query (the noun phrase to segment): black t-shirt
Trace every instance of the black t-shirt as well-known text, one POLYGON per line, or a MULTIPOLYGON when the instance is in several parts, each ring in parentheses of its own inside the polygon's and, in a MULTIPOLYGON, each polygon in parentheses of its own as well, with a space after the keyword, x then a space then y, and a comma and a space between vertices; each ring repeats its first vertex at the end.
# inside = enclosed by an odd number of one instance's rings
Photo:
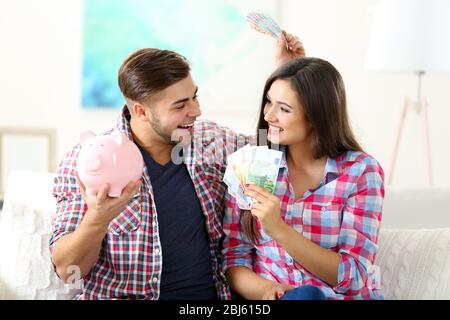
POLYGON ((213 277, 212 262, 208 234, 206 228, 205 218, 191 178, 184 163, 177 165, 170 161, 166 165, 161 165, 153 160, 149 154, 140 148, 149 174, 158 216, 159 232, 162 249, 162 270, 160 294, 160 300, 168 299, 173 300, 181 299, 204 300, 215 299, 216 295, 213 277))

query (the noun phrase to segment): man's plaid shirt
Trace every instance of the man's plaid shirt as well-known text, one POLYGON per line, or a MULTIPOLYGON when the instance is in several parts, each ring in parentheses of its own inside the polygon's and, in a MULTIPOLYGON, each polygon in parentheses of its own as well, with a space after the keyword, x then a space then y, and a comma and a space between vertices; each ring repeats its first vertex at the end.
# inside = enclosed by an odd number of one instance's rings
MULTIPOLYGON (((144 169, 140 191, 134 195, 123 212, 110 223, 109 230, 102 243, 98 261, 82 280, 82 292, 77 298, 82 299, 158 299, 160 294, 160 284, 162 269, 162 254, 155 203, 147 169, 144 169)), ((206 120, 199 120, 195 123, 192 141, 184 150, 184 162, 191 177, 205 217, 207 232, 209 236, 214 278, 218 299, 230 299, 230 292, 222 269, 221 244, 223 236, 222 223, 226 188, 222 181, 226 166, 226 157, 247 143, 247 137, 239 135, 228 129, 206 120)), ((49 245, 51 250, 55 242, 63 236, 75 231, 83 218, 87 208, 76 181, 76 162, 80 147, 80 143, 70 150, 60 164, 54 183, 53 193, 57 202, 56 210, 53 220, 53 230, 49 245)), ((117 122, 117 128, 124 133, 132 140, 128 111, 125 106, 117 122)))

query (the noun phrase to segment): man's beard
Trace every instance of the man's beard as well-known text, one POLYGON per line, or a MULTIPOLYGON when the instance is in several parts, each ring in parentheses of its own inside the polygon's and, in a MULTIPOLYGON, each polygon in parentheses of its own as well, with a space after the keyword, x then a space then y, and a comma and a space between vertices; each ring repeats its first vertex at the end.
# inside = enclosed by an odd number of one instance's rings
POLYGON ((163 139, 166 144, 172 145, 176 145, 179 141, 172 141, 171 134, 167 134, 163 129, 161 125, 160 119, 158 117, 153 111, 151 111, 152 117, 153 118, 149 121, 150 125, 156 134, 157 134, 163 139))

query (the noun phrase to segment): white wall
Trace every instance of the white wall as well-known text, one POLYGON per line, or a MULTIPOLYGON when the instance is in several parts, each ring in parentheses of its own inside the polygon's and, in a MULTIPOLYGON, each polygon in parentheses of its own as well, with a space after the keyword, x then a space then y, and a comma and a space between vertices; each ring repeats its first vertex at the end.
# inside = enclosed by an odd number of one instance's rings
MULTIPOLYGON (((59 160, 67 149, 77 141, 79 132, 87 128, 99 133, 115 124, 118 110, 82 110, 80 97, 82 17, 82 1, 40 0, 7 0, 0 3, 0 68, 2 76, 0 83, 0 126, 45 127, 57 128, 58 137, 57 155, 59 160)), ((308 55, 320 57, 330 61, 339 69, 346 83, 350 114, 355 131, 368 151, 380 161, 387 174, 403 100, 406 95, 414 97, 416 88, 415 77, 407 74, 379 74, 369 73, 364 70, 364 61, 370 33, 370 25, 376 0, 284 0, 279 2, 281 6, 281 25, 287 30, 298 35, 305 44, 308 55)), ((269 74, 273 67, 272 54, 272 41, 263 37, 255 37, 255 42, 261 49, 251 63, 244 61, 234 70, 225 70, 220 80, 200 88, 204 116, 242 131, 252 132, 264 80, 253 75, 269 74), (226 112, 230 105, 243 112, 226 112)), ((447 125, 450 114, 450 75, 430 75, 425 76, 423 87, 425 95, 429 97, 434 179, 436 185, 450 185, 450 170, 446 160, 450 157, 449 142, 450 135, 447 125)), ((426 185, 425 156, 419 123, 414 116, 407 119, 404 138, 399 157, 395 185, 426 185)))
MULTIPOLYGON (((388 175, 394 143, 404 99, 407 95, 414 98, 416 94, 416 78, 411 74, 391 74, 371 73, 364 70, 365 56, 369 41, 371 24, 377 0, 326 0, 306 1, 282 0, 283 9, 284 27, 299 35, 307 48, 308 55, 321 57, 333 63, 340 71, 345 81, 349 103, 349 109, 354 129, 369 153, 373 154, 382 164, 388 175)), ((450 75, 428 74, 423 81, 423 92, 429 98, 433 165, 433 173, 435 185, 450 185, 450 170, 447 163, 450 153, 450 132, 447 127, 450 116, 450 75)), ((421 124, 416 115, 411 115, 407 120, 400 150, 394 184, 399 185, 419 186, 427 183, 425 150, 421 124)))

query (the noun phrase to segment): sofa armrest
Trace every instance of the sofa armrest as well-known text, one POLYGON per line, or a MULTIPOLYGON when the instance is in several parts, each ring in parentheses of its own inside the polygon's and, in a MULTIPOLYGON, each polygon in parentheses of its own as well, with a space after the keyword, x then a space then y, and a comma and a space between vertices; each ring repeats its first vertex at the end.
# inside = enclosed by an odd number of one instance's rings
POLYGON ((380 234, 379 249, 375 264, 380 267, 381 279, 381 289, 386 299, 450 299, 450 228, 436 229, 382 229, 380 234))

